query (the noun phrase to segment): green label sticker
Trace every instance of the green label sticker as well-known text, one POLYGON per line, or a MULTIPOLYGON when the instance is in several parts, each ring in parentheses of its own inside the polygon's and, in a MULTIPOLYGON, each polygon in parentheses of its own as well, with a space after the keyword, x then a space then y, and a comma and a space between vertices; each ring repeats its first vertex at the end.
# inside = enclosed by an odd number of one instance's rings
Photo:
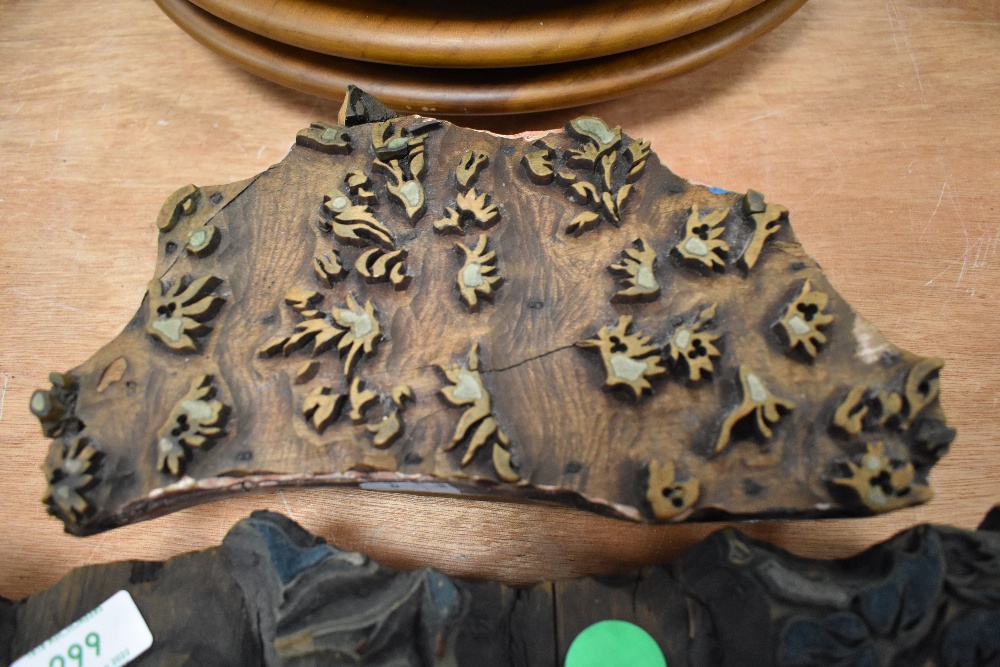
POLYGON ((606 620, 594 624, 585 629, 572 641, 566 656, 565 667, 668 667, 665 658, 657 643, 645 630, 629 622, 617 620, 606 620))

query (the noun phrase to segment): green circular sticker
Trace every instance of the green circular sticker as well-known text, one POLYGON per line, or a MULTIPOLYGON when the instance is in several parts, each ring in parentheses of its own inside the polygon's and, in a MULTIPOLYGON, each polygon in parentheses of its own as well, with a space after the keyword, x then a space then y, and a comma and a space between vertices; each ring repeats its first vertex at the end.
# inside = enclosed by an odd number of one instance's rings
POLYGON ((594 624, 585 629, 572 641, 566 656, 565 667, 667 667, 666 660, 656 641, 643 629, 629 622, 617 620, 606 620, 594 624))

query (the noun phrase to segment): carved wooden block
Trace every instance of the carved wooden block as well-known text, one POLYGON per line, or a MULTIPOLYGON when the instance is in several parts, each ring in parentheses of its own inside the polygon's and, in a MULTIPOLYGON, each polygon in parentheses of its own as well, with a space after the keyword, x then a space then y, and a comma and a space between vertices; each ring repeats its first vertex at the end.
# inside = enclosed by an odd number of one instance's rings
MULTIPOLYGON (((280 515, 261 511, 235 525, 219 547, 158 563, 136 561, 78 568, 50 589, 15 603, 0 597, 0 663, 21 656, 122 589, 129 591, 153 636, 153 645, 134 665, 202 664, 223 667, 322 665, 504 667, 562 667, 572 643, 594 624, 609 620, 632 623, 668 664, 694 667, 935 665, 945 667, 995 666, 1000 648, 1000 509, 996 507, 977 532, 922 524, 854 557, 837 561, 807 560, 729 529, 716 532, 671 563, 628 574, 580 579, 517 589, 495 583, 458 581, 429 568, 404 573, 384 568, 361 553, 337 550, 280 515)), ((591 655, 592 664, 623 664, 615 654, 591 655)))
POLYGON ((691 184, 667 170, 644 142, 594 117, 577 118, 561 130, 526 138, 497 136, 418 116, 394 117, 382 107, 372 121, 370 97, 353 90, 340 124, 317 123, 301 131, 287 158, 261 175, 233 185, 180 188, 161 210, 159 259, 144 305, 118 338, 32 397, 31 408, 54 441, 46 461, 49 506, 72 533, 87 534, 239 490, 286 485, 361 485, 366 488, 560 502, 635 521, 846 515, 886 511, 929 499, 928 472, 954 438, 938 404, 940 360, 919 358, 890 344, 840 297, 793 236, 786 209, 753 191, 741 194, 691 184))

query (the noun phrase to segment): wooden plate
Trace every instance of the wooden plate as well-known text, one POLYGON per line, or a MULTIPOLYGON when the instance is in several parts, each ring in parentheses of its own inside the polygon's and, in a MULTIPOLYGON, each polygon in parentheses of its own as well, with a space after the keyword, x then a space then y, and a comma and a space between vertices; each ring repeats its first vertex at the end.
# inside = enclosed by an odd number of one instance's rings
POLYGON ((686 72, 745 46, 776 27, 802 6, 806 0, 767 0, 745 12, 703 30, 667 42, 611 56, 567 63, 530 67, 476 70, 404 67, 355 61, 312 52, 266 39, 227 23, 184 0, 156 0, 163 11, 179 26, 204 45, 248 71, 303 92, 340 100, 348 84, 357 85, 398 111, 461 115, 466 114, 500 114, 558 109, 610 99, 665 78, 686 72))
POLYGON ((196 5, 228 23, 276 41, 320 53, 369 62, 447 68, 531 66, 599 57, 645 47, 700 30, 758 5, 762 0, 627 0, 616 2, 601 0, 506 0, 498 3, 443 0, 431 3, 406 3, 389 0, 288 0, 277 3, 272 0, 191 0, 196 5))

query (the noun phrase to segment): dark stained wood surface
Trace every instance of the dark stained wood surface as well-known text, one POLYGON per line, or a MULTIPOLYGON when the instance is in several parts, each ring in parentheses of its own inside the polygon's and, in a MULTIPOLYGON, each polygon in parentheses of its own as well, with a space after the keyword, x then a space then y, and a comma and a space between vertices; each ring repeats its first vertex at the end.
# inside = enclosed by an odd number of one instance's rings
MULTIPOLYGON (((131 558, 156 559, 216 544, 235 521, 259 506, 289 512, 305 526, 344 548, 365 550, 393 566, 435 565, 450 573, 530 582, 663 560, 718 526, 640 526, 565 509, 346 490, 304 490, 245 495, 86 539, 68 537, 40 503, 45 483, 39 469, 48 445, 26 403, 50 370, 73 368, 119 332, 141 301, 154 257, 156 215, 164 199, 181 184, 236 182, 283 158, 296 131, 314 120, 333 120, 339 105, 258 80, 201 48, 149 3, 108 3, 97 13, 83 6, 38 2, 5 6, 0 35, 0 197, 4 223, 0 228, 0 405, 3 480, 0 594, 18 598, 51 584, 73 566, 131 558)), ((475 120, 480 127, 511 133, 558 126, 585 112, 616 120, 628 133, 647 138, 669 168, 694 180, 741 191, 753 186, 790 208, 797 235, 845 299, 896 343, 918 354, 944 357, 942 403, 959 437, 931 478, 938 493, 928 505, 869 520, 752 524, 745 529, 807 556, 845 556, 923 519, 973 528, 987 507, 1000 500, 1000 472, 995 465, 1000 379, 997 249, 1000 230, 994 214, 1000 78, 994 59, 999 14, 994 4, 828 2, 816 0, 743 54, 621 100, 564 113, 475 120)))
MULTIPOLYGON (((671 562, 622 575, 584 578, 523 588, 449 578, 429 567, 399 573, 361 554, 336 550, 278 514, 259 512, 235 525, 218 547, 160 562, 124 562, 78 569, 47 590, 16 603, 0 598, 0 661, 23 654, 120 590, 127 590, 151 632, 154 642, 134 665, 197 664, 234 667, 362 664, 371 666, 554 667, 566 664, 567 654, 585 652, 589 664, 624 664, 624 640, 574 649, 595 622, 627 624, 672 666, 737 667, 911 664, 946 667, 989 667, 1000 649, 1000 615, 1000 535, 995 528, 965 531, 945 526, 917 526, 850 559, 832 562, 802 559, 730 529, 715 533, 671 562)), ((90 626, 109 639, 115 628, 90 626)))
POLYGON ((561 503, 637 522, 864 515, 895 510, 930 499, 929 473, 955 436, 939 406, 941 359, 921 358, 897 347, 851 309, 796 239, 785 208, 755 191, 743 194, 693 185, 664 167, 648 144, 595 117, 580 117, 534 141, 498 136, 419 115, 353 125, 314 124, 298 133, 297 144, 283 161, 254 178, 226 186, 183 187, 166 201, 157 220, 160 253, 143 304, 120 336, 32 397, 32 409, 54 441, 46 461, 47 503, 74 534, 92 533, 245 489, 328 484, 561 503))

